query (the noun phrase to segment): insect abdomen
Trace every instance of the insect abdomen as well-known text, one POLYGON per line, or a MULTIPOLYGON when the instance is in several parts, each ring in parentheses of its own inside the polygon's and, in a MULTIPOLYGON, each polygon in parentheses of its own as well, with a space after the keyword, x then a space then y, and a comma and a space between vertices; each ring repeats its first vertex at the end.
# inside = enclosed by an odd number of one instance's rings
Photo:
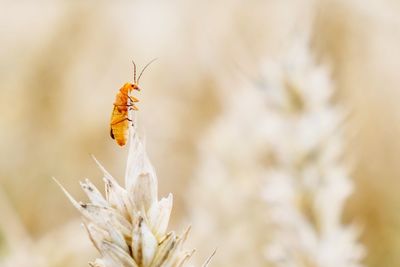
POLYGON ((125 120, 113 125, 111 125, 111 129, 110 134, 113 139, 115 139, 118 145, 123 146, 126 144, 128 136, 128 132, 129 122, 128 120, 125 120))
POLYGON ((114 106, 110 125, 111 127, 110 132, 110 136, 114 139, 115 139, 118 144, 118 145, 122 146, 126 144, 128 136, 128 130, 130 121, 129 120, 128 116, 128 112, 124 110, 120 111, 117 106, 114 106))

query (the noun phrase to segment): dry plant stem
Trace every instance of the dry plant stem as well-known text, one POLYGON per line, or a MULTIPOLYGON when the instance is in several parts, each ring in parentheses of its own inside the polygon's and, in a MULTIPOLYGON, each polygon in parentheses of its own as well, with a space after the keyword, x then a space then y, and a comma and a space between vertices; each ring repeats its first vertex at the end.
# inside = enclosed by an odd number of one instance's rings
POLYGON ((307 47, 302 41, 295 40, 292 48, 285 52, 288 57, 276 62, 267 62, 261 72, 261 79, 244 83, 240 86, 227 84, 228 93, 222 95, 223 103, 221 114, 204 135, 199 150, 199 166, 188 199, 197 206, 190 208, 193 222, 200 222, 202 227, 194 225, 193 237, 204 244, 214 244, 224 241, 224 258, 214 259, 217 266, 328 267, 359 267, 364 254, 362 245, 358 244, 358 228, 342 224, 341 218, 344 203, 353 188, 346 167, 341 163, 342 147, 341 125, 343 116, 339 108, 331 103, 332 89, 327 70, 313 63, 307 47))
POLYGON ((341 125, 344 117, 340 109, 331 103, 333 88, 326 69, 314 63, 306 44, 300 42, 289 51, 288 57, 279 62, 270 62, 266 64, 265 75, 271 133, 268 137, 271 150, 270 154, 271 162, 266 174, 264 197, 267 205, 268 224, 272 231, 271 238, 266 248, 266 257, 271 266, 282 267, 291 266, 306 267, 310 266, 321 267, 360 267, 364 252, 363 248, 357 241, 358 229, 352 225, 344 225, 341 220, 344 203, 352 191, 353 184, 348 175, 348 170, 341 161, 343 141, 341 125))
POLYGON ((212 253, 207 259, 202 266, 202 267, 206 267, 209 266, 210 263, 212 259, 215 255, 217 250, 215 249, 212 253))
POLYGON ((81 186, 91 202, 87 203, 79 203, 56 181, 74 206, 83 214, 83 224, 93 245, 100 252, 100 257, 89 265, 95 267, 183 267, 194 251, 184 251, 183 244, 190 228, 179 237, 175 232, 167 232, 168 224, 173 202, 172 194, 158 201, 158 188, 156 174, 146 154, 144 145, 130 125, 130 137, 129 152, 125 177, 125 187, 121 187, 106 169, 93 157, 103 174, 103 180, 105 184, 105 198, 100 192, 89 180, 81 181, 81 186))

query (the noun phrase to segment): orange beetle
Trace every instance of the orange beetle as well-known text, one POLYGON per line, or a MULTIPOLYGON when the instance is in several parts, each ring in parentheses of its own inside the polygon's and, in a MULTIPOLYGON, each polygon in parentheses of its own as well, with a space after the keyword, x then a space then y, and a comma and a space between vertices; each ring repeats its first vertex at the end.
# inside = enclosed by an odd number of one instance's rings
POLYGON ((134 79, 133 83, 125 83, 120 89, 116 96, 112 113, 110 125, 110 134, 111 138, 115 139, 118 145, 123 146, 125 145, 128 139, 129 130, 129 122, 133 123, 129 116, 129 110, 138 110, 135 103, 139 101, 136 97, 130 95, 134 89, 140 92, 139 81, 144 71, 150 64, 157 59, 153 59, 145 66, 139 75, 138 79, 136 81, 136 64, 132 61, 134 68, 134 79))

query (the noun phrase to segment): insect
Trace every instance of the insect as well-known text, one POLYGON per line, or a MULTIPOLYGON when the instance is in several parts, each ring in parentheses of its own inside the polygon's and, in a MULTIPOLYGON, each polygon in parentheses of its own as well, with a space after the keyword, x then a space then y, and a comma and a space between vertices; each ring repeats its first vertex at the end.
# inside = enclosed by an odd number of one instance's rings
POLYGON ((123 146, 125 145, 128 139, 129 131, 128 131, 130 122, 133 126, 133 121, 129 117, 129 111, 134 111, 138 110, 137 106, 134 104, 140 101, 135 97, 130 94, 135 90, 140 91, 139 82, 142 75, 145 70, 150 64, 157 59, 153 59, 143 68, 136 80, 136 65, 133 60, 134 70, 134 78, 133 83, 125 83, 119 90, 116 96, 112 113, 110 124, 110 135, 112 139, 115 139, 118 145, 123 146))

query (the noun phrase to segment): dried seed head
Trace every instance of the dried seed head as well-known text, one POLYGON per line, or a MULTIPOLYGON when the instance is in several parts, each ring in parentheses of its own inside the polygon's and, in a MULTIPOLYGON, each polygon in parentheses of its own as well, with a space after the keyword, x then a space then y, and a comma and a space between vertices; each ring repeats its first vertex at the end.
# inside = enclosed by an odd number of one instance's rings
POLYGON ((158 187, 156 174, 146 154, 144 146, 137 134, 132 134, 131 138, 125 178, 125 187, 120 186, 117 182, 94 157, 93 157, 103 173, 103 178, 105 185, 105 198, 100 192, 89 180, 80 183, 82 188, 89 198, 90 203, 79 203, 56 181, 72 203, 81 213, 84 218, 84 226, 92 243, 100 251, 101 257, 88 265, 95 267, 137 267, 168 266, 175 267, 182 266, 192 254, 192 251, 183 251, 182 246, 183 241, 186 237, 186 232, 183 238, 177 237, 174 232, 166 233, 173 202, 172 194, 158 201, 158 187))

